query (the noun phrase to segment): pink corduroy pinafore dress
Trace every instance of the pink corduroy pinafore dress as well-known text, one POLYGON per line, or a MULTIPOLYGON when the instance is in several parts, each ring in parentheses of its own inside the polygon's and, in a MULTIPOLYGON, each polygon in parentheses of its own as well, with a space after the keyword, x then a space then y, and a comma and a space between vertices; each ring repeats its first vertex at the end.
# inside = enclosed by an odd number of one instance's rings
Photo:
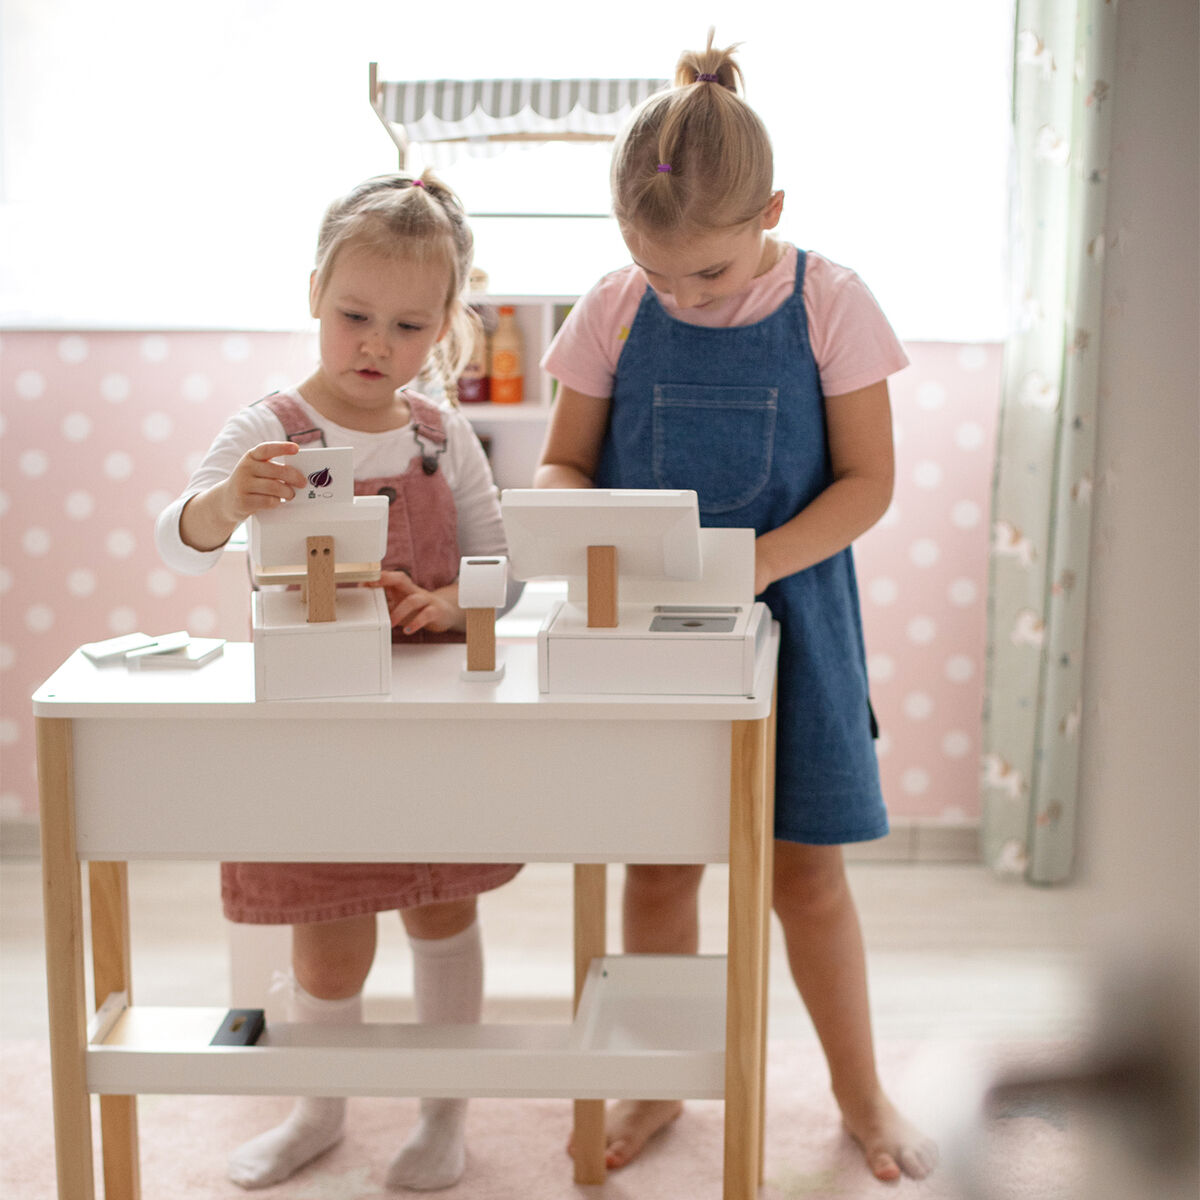
MULTIPOLYGON (((296 924, 320 922, 471 897, 509 882, 522 867, 517 863, 223 863, 221 869, 222 898, 225 915, 234 922, 260 924, 296 924)), ((414 434, 422 452, 399 477, 355 480, 355 494, 389 496, 388 543, 383 568, 404 571, 420 586, 430 590, 448 585, 457 578, 460 559, 453 493, 437 463, 447 438, 439 409, 425 398, 406 392, 411 409, 414 434)), ((301 444, 323 440, 323 434, 293 397, 277 392, 261 400, 283 423, 286 439, 301 444)), ((462 633, 418 633, 410 637, 393 628, 393 642, 463 641, 462 633)))

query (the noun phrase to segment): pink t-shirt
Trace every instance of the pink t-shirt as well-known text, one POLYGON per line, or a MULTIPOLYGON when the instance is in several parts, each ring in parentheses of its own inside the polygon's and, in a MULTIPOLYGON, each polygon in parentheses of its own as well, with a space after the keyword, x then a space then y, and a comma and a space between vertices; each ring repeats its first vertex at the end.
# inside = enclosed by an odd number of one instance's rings
MULTIPOLYGON (((810 339, 825 396, 841 395, 876 383, 908 365, 908 357, 869 289, 853 271, 809 251, 807 257, 802 294, 808 321, 810 339)), ((612 395, 617 362, 648 283, 640 268, 632 264, 607 274, 576 303, 542 359, 541 367, 565 386, 586 395, 605 399, 612 395)), ((690 324, 725 327, 748 326, 774 313, 794 291, 797 251, 790 243, 778 262, 741 293, 730 298, 713 311, 677 309, 669 295, 657 297, 669 315, 690 324)))

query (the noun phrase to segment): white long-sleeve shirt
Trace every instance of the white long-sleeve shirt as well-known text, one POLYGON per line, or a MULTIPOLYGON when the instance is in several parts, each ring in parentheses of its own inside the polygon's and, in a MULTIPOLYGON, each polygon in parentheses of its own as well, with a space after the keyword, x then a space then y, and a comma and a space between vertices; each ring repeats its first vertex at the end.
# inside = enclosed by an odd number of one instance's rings
MULTIPOLYGON (((156 545, 166 565, 184 574, 201 574, 216 564, 224 548, 201 552, 183 543, 179 526, 182 510, 191 497, 228 478, 245 452, 262 443, 285 440, 283 425, 266 404, 259 404, 236 411, 226 422, 180 496, 161 512, 156 523, 156 545)), ((506 545, 497 492, 487 458, 467 418, 460 411, 444 409, 440 409, 447 438, 445 452, 437 459, 455 499, 459 548, 463 556, 505 555, 506 545)), ((311 426, 322 428, 328 446, 350 446, 354 453, 354 477, 373 478, 401 475, 422 451, 411 424, 376 434, 348 429, 323 418, 304 401, 296 390, 286 392, 311 416, 311 426)))

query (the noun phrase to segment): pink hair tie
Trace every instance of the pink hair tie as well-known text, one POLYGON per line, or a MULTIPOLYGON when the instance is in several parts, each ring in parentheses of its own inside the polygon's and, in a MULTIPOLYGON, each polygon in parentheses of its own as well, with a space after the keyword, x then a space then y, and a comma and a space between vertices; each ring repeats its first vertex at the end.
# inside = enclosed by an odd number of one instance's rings
POLYGON ((659 163, 656 169, 658 173, 670 173, 672 169, 671 165, 667 163, 659 163))
POLYGON ((699 73, 696 78, 696 82, 719 82, 719 77, 717 74, 705 73, 699 73))
POLYGON ((425 186, 424 182, 419 178, 412 180, 412 186, 415 187, 424 188, 425 186))

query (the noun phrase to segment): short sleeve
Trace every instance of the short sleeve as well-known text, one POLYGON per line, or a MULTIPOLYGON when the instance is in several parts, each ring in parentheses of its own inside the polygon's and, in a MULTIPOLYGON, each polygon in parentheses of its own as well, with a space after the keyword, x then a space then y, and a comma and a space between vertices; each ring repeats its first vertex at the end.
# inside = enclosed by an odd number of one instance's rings
POLYGON ((834 263, 810 251, 807 256, 803 294, 813 351, 819 369, 823 392, 827 395, 839 395, 858 390, 885 379, 909 364, 908 356, 875 298, 861 278, 852 270, 834 263))

